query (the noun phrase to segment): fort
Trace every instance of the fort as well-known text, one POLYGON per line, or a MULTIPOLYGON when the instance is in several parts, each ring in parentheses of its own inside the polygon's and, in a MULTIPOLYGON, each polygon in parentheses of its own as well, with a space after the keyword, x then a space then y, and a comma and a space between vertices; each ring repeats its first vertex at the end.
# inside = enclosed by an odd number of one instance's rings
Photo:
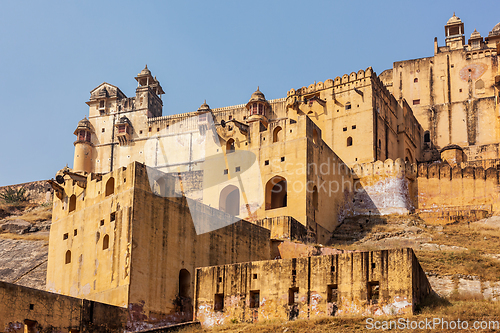
POLYGON ((484 39, 476 30, 465 44, 464 23, 455 15, 445 24, 446 46, 440 46, 435 38, 433 57, 395 62, 392 68, 377 75, 371 67, 286 92, 286 97, 268 101, 259 88, 251 94, 248 103, 213 109, 205 102, 194 112, 163 116, 162 85, 146 66, 135 78, 138 84, 135 97, 128 97, 117 87, 105 82, 90 92, 89 115, 77 124, 73 167, 61 169, 50 183, 54 193, 52 223, 50 233, 46 292, 4 283, 0 283, 0 298, 18 301, 0 302, 0 332, 32 332, 52 329, 63 332, 131 331, 196 320, 206 327, 235 321, 286 320, 353 314, 373 315, 412 314, 420 302, 433 291, 412 249, 406 248, 362 252, 328 249, 299 259, 284 250, 294 242, 313 250, 314 244, 331 245, 337 228, 349 218, 363 215, 417 214, 429 224, 479 219, 499 211, 500 79, 500 22, 484 39))

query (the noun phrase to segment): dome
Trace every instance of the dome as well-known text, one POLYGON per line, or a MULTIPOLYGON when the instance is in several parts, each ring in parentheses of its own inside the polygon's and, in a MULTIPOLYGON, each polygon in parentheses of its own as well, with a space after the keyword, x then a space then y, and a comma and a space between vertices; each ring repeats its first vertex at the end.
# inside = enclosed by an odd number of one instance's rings
POLYGON ((151 73, 148 68, 147 65, 147 63, 145 67, 139 74, 140 75, 151 75, 151 73))
POLYGON ((81 128, 89 128, 90 130, 90 122, 85 116, 84 119, 83 119, 78 122, 78 126, 76 127, 81 128))
POLYGON ((455 14, 455 12, 452 17, 448 20, 447 25, 455 24, 459 23, 463 23, 462 22, 459 17, 458 18, 455 14))
POLYGON ((266 101, 264 94, 259 90, 259 86, 258 89, 252 94, 250 99, 249 102, 261 101, 264 102, 266 101))
POLYGON ((203 112, 210 111, 210 107, 209 106, 206 102, 206 99, 202 105, 201 105, 197 111, 199 112, 203 112))
POLYGON ((498 23, 498 25, 497 23, 489 34, 488 36, 490 37, 493 36, 500 36, 500 23, 498 23))
POLYGON ((479 32, 475 29, 473 33, 471 34, 470 39, 474 39, 481 38, 481 36, 479 32))

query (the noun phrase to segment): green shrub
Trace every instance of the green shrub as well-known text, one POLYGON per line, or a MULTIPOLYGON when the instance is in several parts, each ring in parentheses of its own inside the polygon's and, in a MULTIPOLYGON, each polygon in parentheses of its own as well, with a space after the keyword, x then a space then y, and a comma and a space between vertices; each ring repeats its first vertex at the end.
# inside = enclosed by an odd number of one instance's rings
POLYGON ((0 199, 1 199, 7 203, 17 203, 24 202, 28 201, 28 196, 26 193, 26 189, 23 187, 21 187, 17 190, 11 187, 7 187, 1 194, 0 192, 0 199))

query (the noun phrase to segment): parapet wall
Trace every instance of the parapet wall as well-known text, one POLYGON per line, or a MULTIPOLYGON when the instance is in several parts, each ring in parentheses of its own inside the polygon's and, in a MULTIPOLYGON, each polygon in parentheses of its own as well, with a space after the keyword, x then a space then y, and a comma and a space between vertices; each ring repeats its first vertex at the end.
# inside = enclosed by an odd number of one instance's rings
POLYGON ((452 167, 446 163, 435 163, 433 164, 420 164, 418 167, 417 182, 418 192, 418 207, 420 212, 429 212, 449 209, 460 210, 479 210, 496 211, 500 206, 498 181, 499 177, 499 170, 492 167, 485 169, 481 167, 474 168, 468 167, 463 168, 458 166, 452 167))
POLYGON ((400 158, 394 160, 390 159, 362 164, 357 164, 353 166, 352 170, 355 183, 354 211, 356 215, 371 215, 404 214, 411 212, 415 208, 416 200, 416 194, 414 191, 414 182, 417 172, 417 165, 406 163, 400 158))

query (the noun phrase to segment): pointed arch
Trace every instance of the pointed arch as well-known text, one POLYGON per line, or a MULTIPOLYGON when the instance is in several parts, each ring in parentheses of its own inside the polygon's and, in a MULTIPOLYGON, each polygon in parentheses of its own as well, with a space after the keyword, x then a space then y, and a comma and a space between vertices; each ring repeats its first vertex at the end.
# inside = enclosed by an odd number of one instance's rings
POLYGON ((228 185, 220 192, 219 201, 219 210, 223 211, 229 214, 236 216, 240 214, 240 193, 239 188, 233 185, 228 185))
POLYGON ((72 194, 69 200, 68 211, 71 212, 75 210, 76 208, 76 195, 72 194))
POLYGON ((352 146, 353 145, 353 141, 352 137, 348 137, 347 140, 347 146, 352 146))
POLYGON ((69 250, 67 250, 65 256, 65 264, 67 264, 71 263, 71 251, 69 250))
POLYGON ((106 234, 103 239, 103 250, 105 250, 109 248, 109 235, 106 234))
POLYGON ((285 178, 280 176, 275 176, 268 181, 266 185, 266 210, 274 209, 288 206, 287 205, 287 182, 285 178))
POLYGON ((235 143, 234 139, 230 138, 232 139, 229 139, 226 143, 226 153, 231 153, 235 151, 235 143))
POLYGON ((114 178, 112 177, 110 177, 106 183, 105 196, 108 196, 114 194, 114 183, 115 185, 114 178))
POLYGON ((273 143, 277 142, 282 141, 280 133, 282 133, 282 128, 279 126, 277 126, 273 131, 273 143))

